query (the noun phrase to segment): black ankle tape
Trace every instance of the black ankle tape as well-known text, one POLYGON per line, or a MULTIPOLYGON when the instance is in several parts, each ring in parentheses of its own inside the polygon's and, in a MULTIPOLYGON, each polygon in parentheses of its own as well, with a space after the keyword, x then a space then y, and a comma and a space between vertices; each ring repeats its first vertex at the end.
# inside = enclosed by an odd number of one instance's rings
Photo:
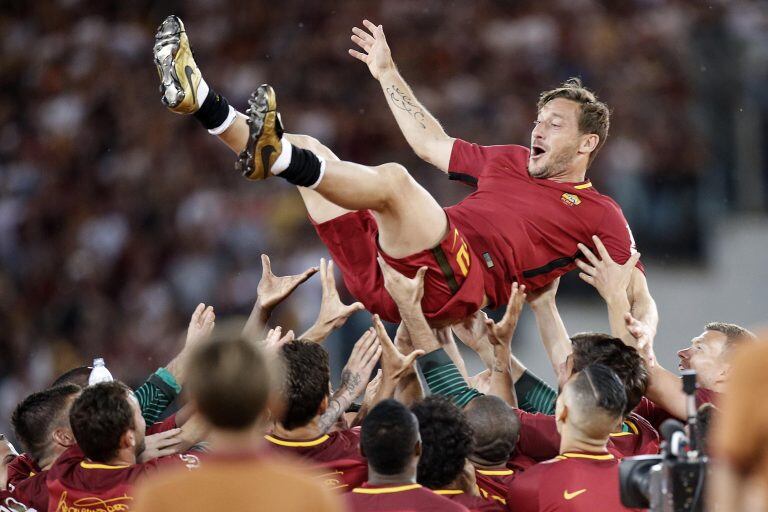
POLYGON ((285 170, 278 174, 278 176, 285 179, 294 185, 308 187, 315 184, 320 177, 321 167, 321 162, 315 154, 308 150, 299 148, 292 146, 291 164, 285 170))
POLYGON ((199 110, 194 113, 194 117, 208 130, 216 128, 222 125, 229 115, 229 105, 225 97, 218 94, 214 90, 210 89, 206 98, 199 110))

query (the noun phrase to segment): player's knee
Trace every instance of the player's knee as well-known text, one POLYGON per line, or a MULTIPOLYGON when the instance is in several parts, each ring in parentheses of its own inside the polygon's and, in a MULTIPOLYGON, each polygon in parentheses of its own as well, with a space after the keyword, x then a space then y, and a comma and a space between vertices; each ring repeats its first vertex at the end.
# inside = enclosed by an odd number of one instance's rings
POLYGON ((396 191, 402 191, 406 187, 410 186, 412 182, 412 178, 406 168, 400 164, 396 163, 388 163, 376 167, 379 174, 384 177, 386 184, 396 191))

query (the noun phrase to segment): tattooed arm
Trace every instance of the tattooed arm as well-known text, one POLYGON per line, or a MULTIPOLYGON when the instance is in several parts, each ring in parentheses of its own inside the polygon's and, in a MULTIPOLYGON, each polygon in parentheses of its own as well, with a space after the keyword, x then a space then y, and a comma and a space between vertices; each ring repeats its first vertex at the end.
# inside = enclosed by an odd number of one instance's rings
POLYGON ((329 401, 327 409, 321 416, 318 423, 319 429, 323 432, 329 431, 343 413, 347 410, 354 400, 364 392, 372 371, 378 361, 382 351, 375 332, 372 328, 366 331, 355 345, 347 363, 342 372, 340 385, 329 401))
POLYGON ((381 25, 377 26, 365 19, 363 23, 368 31, 355 27, 353 31, 352 39, 364 52, 349 50, 351 55, 367 64, 372 75, 379 81, 389 106, 406 140, 419 157, 447 173, 454 139, 447 134, 439 123, 414 96, 413 92, 398 71, 393 60, 381 25))

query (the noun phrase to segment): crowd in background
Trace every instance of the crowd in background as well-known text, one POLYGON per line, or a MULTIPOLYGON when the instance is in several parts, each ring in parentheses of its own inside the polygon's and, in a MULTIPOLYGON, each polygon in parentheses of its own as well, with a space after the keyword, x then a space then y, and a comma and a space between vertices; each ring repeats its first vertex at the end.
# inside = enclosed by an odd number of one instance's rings
MULTIPOLYGON (((610 140, 590 174, 596 186, 620 202, 644 254, 672 259, 701 257, 701 238, 713 213, 737 207, 733 172, 743 147, 735 143, 739 107, 746 97, 759 112, 765 112, 764 80, 768 53, 763 2, 695 2, 658 0, 531 2, 478 1, 281 2, 279 10, 249 1, 107 2, 46 0, 10 3, 0 15, 0 287, 0 429, 6 430, 9 410, 30 390, 44 387, 58 372, 99 355, 120 360, 121 378, 133 383, 172 354, 190 312, 200 300, 216 304, 219 314, 248 313, 261 270, 258 254, 268 248, 276 268, 288 273, 314 265, 324 253, 293 187, 271 182, 252 187, 234 172, 230 154, 191 120, 171 115, 160 104, 151 52, 153 30, 168 13, 180 14, 194 34, 195 56, 208 81, 241 109, 254 86, 267 81, 277 88, 287 129, 316 136, 343 158, 371 164, 392 161, 403 162, 443 205, 459 200, 466 191, 418 161, 401 137, 376 84, 361 65, 347 55, 350 28, 365 16, 383 24, 403 74, 450 134, 486 144, 528 141, 537 93, 571 76, 578 75, 614 109, 610 140)), ((282 312, 281 323, 308 325, 317 310, 317 283, 302 288, 292 307, 282 312)))

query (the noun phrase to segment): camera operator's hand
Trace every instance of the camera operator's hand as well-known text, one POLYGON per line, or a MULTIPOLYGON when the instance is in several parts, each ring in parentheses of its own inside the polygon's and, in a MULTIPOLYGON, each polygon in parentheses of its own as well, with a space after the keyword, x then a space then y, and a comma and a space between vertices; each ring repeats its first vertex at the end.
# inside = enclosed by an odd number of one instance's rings
POLYGON ((322 343, 332 331, 344 325, 351 315, 365 308, 359 301, 347 306, 341 300, 336 286, 333 261, 327 261, 321 258, 320 272, 322 287, 322 299, 319 313, 314 325, 302 335, 300 339, 322 343))

